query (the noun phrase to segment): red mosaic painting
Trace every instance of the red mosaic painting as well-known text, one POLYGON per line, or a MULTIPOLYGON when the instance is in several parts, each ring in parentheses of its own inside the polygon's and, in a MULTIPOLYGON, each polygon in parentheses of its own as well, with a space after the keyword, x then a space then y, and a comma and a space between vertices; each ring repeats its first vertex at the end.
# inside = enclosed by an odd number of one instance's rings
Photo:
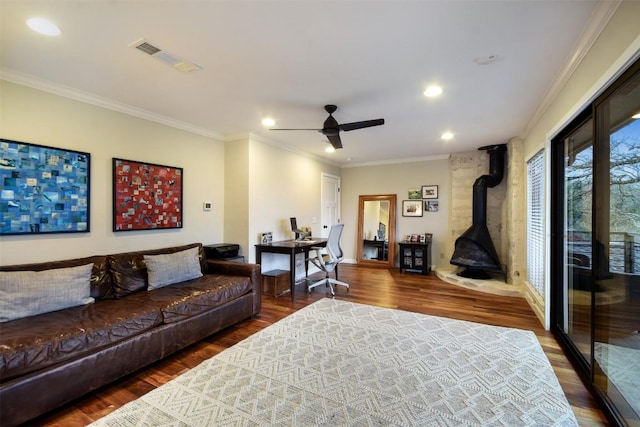
POLYGON ((113 172, 114 176, 113 189, 114 214, 113 231, 119 231, 182 228, 182 194, 183 172, 182 168, 166 166, 113 158, 113 172))

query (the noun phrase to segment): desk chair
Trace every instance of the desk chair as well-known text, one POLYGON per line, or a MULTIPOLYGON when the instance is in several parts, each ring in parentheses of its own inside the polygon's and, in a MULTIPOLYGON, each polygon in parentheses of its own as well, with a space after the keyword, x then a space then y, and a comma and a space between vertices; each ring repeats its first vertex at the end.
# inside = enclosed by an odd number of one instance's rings
POLYGON ((337 266, 343 259, 343 252, 340 246, 341 235, 343 230, 344 224, 334 224, 331 228, 325 248, 319 247, 313 247, 311 250, 309 258, 313 264, 326 273, 326 277, 323 279, 308 286, 308 291, 311 292, 313 288, 323 284, 329 286, 333 297, 335 294, 333 285, 345 286, 348 291, 349 287, 347 283, 337 280, 337 266), (335 279, 329 278, 329 273, 336 270, 335 279))

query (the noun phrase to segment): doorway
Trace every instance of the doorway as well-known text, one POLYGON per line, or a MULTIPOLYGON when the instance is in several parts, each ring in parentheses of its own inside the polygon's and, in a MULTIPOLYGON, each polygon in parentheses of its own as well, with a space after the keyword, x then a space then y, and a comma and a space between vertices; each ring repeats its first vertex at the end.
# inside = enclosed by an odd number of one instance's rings
POLYGON ((324 238, 328 238, 331 225, 341 222, 340 217, 340 193, 341 177, 325 173, 321 173, 321 178, 321 225, 321 232, 320 236, 324 238))

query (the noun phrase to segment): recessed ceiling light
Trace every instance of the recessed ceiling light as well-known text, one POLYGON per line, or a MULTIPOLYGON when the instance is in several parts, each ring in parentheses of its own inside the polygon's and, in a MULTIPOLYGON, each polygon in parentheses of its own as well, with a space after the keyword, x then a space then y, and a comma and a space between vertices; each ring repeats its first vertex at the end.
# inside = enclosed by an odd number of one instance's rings
POLYGON ((441 95, 443 91, 442 87, 435 85, 431 85, 424 91, 424 95, 428 97, 435 97, 441 95))
POLYGON ((26 22, 29 27, 33 30, 41 34, 49 36, 57 36, 61 34, 61 30, 52 22, 44 18, 29 18, 26 22))
POLYGON ((331 145, 329 145, 325 148, 325 152, 330 153, 331 153, 335 152, 335 148, 331 145))
POLYGON ((453 139, 454 135, 452 132, 447 131, 442 134, 441 137, 444 140, 449 140, 453 139))
POLYGON ((272 127, 276 124, 274 119, 266 117, 262 119, 262 125, 266 127, 272 127))

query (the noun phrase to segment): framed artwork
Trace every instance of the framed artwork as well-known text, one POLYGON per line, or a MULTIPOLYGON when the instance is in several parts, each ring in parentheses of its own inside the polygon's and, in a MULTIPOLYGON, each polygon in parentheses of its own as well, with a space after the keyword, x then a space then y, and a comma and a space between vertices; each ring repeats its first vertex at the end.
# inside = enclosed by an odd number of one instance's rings
POLYGON ((271 244, 273 240, 272 233, 273 232, 264 232, 266 233, 261 233, 260 239, 260 243, 263 244, 271 244))
POLYGON ((183 228, 183 168, 174 167, 121 159, 113 158, 113 231, 126 231, 183 228))
POLYGON ((426 200, 425 203, 425 211, 428 212, 438 212, 439 210, 439 204, 438 200, 426 200))
POLYGON ((402 215, 406 217, 423 217, 423 204, 422 200, 403 200, 402 205, 402 215))
POLYGON ((437 199, 438 197, 438 186, 436 185, 431 185, 427 186, 422 186, 422 198, 425 199, 437 199))
POLYGON ((408 199, 421 199, 421 194, 420 189, 416 188, 414 189, 409 189, 408 192, 408 199))
POLYGON ((90 153, 3 139, 0 139, 0 234, 5 235, 90 232, 90 153))

